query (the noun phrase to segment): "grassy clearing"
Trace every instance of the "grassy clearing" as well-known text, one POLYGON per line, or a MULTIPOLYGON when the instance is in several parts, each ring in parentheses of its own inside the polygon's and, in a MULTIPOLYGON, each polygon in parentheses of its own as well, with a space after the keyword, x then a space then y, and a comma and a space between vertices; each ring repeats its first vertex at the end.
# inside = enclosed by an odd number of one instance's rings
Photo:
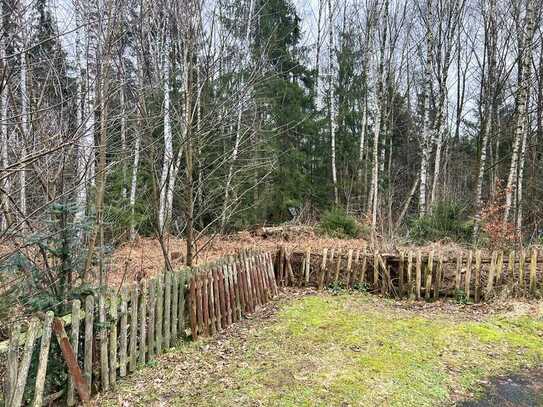
POLYGON ((470 393, 477 392, 482 379, 496 375, 538 365, 543 361, 543 320, 540 313, 519 312, 484 315, 467 312, 456 306, 428 313, 399 307, 396 303, 362 294, 349 295, 316 295, 285 302, 273 317, 263 321, 247 321, 224 338, 179 347, 121 383, 116 394, 105 395, 98 403, 113 405, 123 401, 133 405, 151 405, 155 404, 227 406, 240 405, 291 406, 342 406, 357 405, 424 406, 447 405, 470 393))

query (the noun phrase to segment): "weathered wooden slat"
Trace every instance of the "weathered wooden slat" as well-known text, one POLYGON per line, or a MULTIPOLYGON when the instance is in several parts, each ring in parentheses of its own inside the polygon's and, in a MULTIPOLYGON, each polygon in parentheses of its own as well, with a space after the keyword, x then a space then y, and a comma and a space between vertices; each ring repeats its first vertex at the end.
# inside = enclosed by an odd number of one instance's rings
POLYGON ((230 265, 232 269, 236 298, 236 310, 237 320, 240 320, 242 317, 242 308, 241 287, 239 275, 239 274, 236 262, 233 259, 230 265))
POLYGON ((526 257, 526 253, 524 249, 520 251, 519 268, 519 285, 518 283, 520 290, 523 295, 526 287, 525 280, 525 271, 526 257))
POLYGON ((41 342, 39 356, 38 367, 36 375, 36 379, 35 386, 33 406, 37 407, 41 407, 43 403, 43 395, 46 375, 48 362, 52 325, 54 314, 52 311, 48 311, 43 322, 43 333, 41 337, 41 342))
POLYGON ((493 251, 491 255, 491 261, 488 274, 486 287, 485 290, 485 298, 489 298, 491 297, 494 286, 494 281, 496 273, 496 269, 497 259, 498 255, 496 251, 493 251))
POLYGON ((127 362, 128 346, 128 305, 127 301, 128 293, 125 286, 121 291, 120 315, 119 334, 119 377, 125 377, 127 373, 127 368, 128 360, 127 362))
POLYGON ((379 287, 379 270, 380 266, 379 261, 379 256, 378 252, 375 252, 373 258, 373 287, 376 291, 379 287))
POLYGON ((311 249, 309 248, 306 249, 305 268, 305 274, 304 276, 305 286, 308 286, 309 284, 310 275, 311 269, 310 271, 311 265, 310 259, 311 257, 311 249))
POLYGON ((8 349, 7 364, 7 375, 6 402, 6 406, 10 406, 13 399, 14 394, 17 383, 18 369, 18 350, 19 348, 18 339, 20 335, 20 323, 15 323, 10 332, 9 345, 8 349))
POLYGON ((190 317, 191 325, 192 339, 193 341, 197 340, 198 336, 197 321, 197 287, 196 276, 193 276, 191 279, 189 284, 190 288, 189 302, 190 306, 190 317))
POLYGON ((431 291, 433 275, 434 265, 434 252, 432 249, 429 254, 427 266, 425 272, 425 300, 429 300, 431 296, 431 291))
POLYGON ((164 348, 169 349, 171 345, 171 290, 171 272, 166 272, 164 279, 164 331, 164 348))
POLYGON ((155 356, 156 343, 155 341, 156 335, 155 331, 156 321, 156 309, 157 287, 158 281, 152 278, 148 283, 148 314, 147 319, 148 323, 147 336, 147 346, 148 360, 153 359, 155 356))
POLYGON ((399 285, 398 283, 400 296, 401 298, 405 293, 405 271, 405 263, 404 265, 405 258, 405 254, 404 252, 400 252, 399 257, 399 285))
MULTIPOLYGON (((259 300, 259 304, 262 305, 266 302, 264 296, 263 288, 257 261, 255 254, 251 258, 251 263, 254 277, 256 282, 257 294, 259 300)), ((286 259, 287 271, 289 278, 288 282, 289 280, 293 285, 294 281, 293 274, 289 253, 287 251, 286 255, 286 259)))
POLYGON ((515 282, 514 269, 516 257, 516 253, 513 249, 509 254, 508 260, 509 260, 508 264, 507 273, 507 279, 508 291, 512 293, 514 286, 515 282))
POLYGON ((179 292, 178 297, 179 301, 178 310, 178 336, 181 337, 185 336, 185 324, 186 292, 186 287, 188 280, 190 277, 189 273, 186 269, 179 274, 179 292))
POLYGON ((229 271, 226 264, 222 264, 222 269, 224 277, 225 299, 226 322, 226 326, 230 326, 232 323, 232 305, 230 285, 230 280, 229 271))
POLYGON ((117 298, 115 294, 110 297, 110 323, 109 346, 109 360, 110 382, 111 387, 114 388, 116 385, 117 369, 118 338, 117 339, 118 334, 117 321, 118 321, 117 298))
POLYGON ((142 283, 140 293, 140 299, 139 303, 140 307, 139 320, 140 327, 139 358, 139 363, 143 365, 146 361, 146 344, 147 336, 146 332, 147 320, 147 282, 144 280, 142 283))
POLYGON ((504 259, 504 255, 503 251, 498 252, 498 257, 496 269, 496 279, 498 285, 502 282, 503 273, 504 259))
POLYGON ((227 309, 226 287, 224 271, 222 265, 218 265, 217 268, 219 291, 219 302, 221 317, 221 324, 222 330, 228 326, 227 309))
POLYGON ((209 304, 210 326, 210 332, 213 337, 217 333, 216 324, 215 302, 214 287, 214 281, 211 267, 209 267, 207 271, 208 287, 209 299, 210 297, 209 304))
POLYGON ((413 269, 413 259, 414 255, 411 249, 408 253, 407 277, 408 289, 408 298, 412 300, 415 299, 415 287, 413 275, 412 271, 413 269))
MULTIPOLYGON (((285 285, 285 249, 282 245, 279 250, 278 269, 278 285, 282 287, 286 286, 285 285)), ((247 269, 248 274, 250 275, 250 271, 251 270, 247 269)), ((253 301, 253 305, 255 305, 254 303, 253 301)))
POLYGON ((92 373, 94 337, 93 333, 94 321, 94 298, 92 295, 88 295, 85 299, 85 326, 84 349, 84 375, 89 389, 92 389, 92 373))
POLYGON ((318 290, 322 290, 324 286, 324 281, 326 268, 327 260, 328 249, 324 248, 323 250, 321 266, 320 265, 318 284, 318 290))
POLYGON ((106 312, 106 299, 104 294, 100 292, 99 297, 99 330, 100 352, 100 373, 101 387, 103 391, 108 391, 110 386, 109 375, 109 368, 108 345, 108 336, 106 312))
POLYGON ((172 345, 176 345, 175 344, 178 338, 178 316, 179 294, 179 285, 178 274, 174 272, 171 276, 171 286, 172 290, 171 297, 171 337, 172 345))
POLYGON ((362 255, 362 262, 361 271, 360 282, 359 282, 361 286, 365 284, 366 283, 367 263, 367 256, 365 252, 363 252, 362 255))
POLYGON ((529 288, 530 292, 532 295, 536 294, 537 286, 537 268, 538 252, 537 248, 534 247, 532 250, 531 260, 530 267, 530 277, 529 288))
POLYGON ((130 344, 129 371, 131 372, 135 371, 137 364, 137 340, 138 318, 138 289, 136 286, 132 286, 130 290, 130 316, 131 314, 130 323, 130 344))
MULTIPOLYGON (((261 253, 260 257, 262 277, 266 287, 268 300, 271 300, 273 297, 273 292, 272 283, 269 277, 268 268, 267 258, 265 253, 261 253)), ((302 285, 305 277, 301 276, 302 285)), ((305 258, 304 261, 305 263, 305 258)))
POLYGON ((197 280, 197 286, 196 284, 197 294, 197 305, 198 335, 205 335, 204 327, 204 323, 203 300, 204 302, 203 295, 203 279, 199 268, 195 276, 197 280))
POLYGON ((220 332, 222 329, 222 319, 220 301, 221 301, 220 297, 219 286, 219 274, 216 266, 214 266, 211 271, 213 280, 214 307, 215 308, 214 312, 215 316, 215 323, 216 331, 220 332))
POLYGON ((474 301, 477 303, 481 302, 480 301, 480 287, 481 265, 481 250, 477 250, 476 253, 475 273, 474 290, 474 301))
POLYGON ((235 262, 236 266, 236 270, 239 286, 240 297, 241 309, 241 313, 243 317, 248 313, 247 308, 247 303, 246 282, 245 277, 242 266, 241 259, 238 257, 235 262))
POLYGON ((419 300, 421 299, 421 295, 422 273, 422 253, 420 249, 417 253, 416 266, 415 289, 416 295, 416 299, 419 300))
POLYGON ((229 297, 230 322, 230 323, 234 323, 236 320, 236 305, 235 290, 233 278, 233 273, 231 267, 227 264, 225 264, 225 267, 228 271, 227 275, 228 279, 229 297))
POLYGON ((436 277, 434 283, 434 293, 433 297, 436 301, 439 297, 439 293, 440 293, 442 277, 443 269, 443 256, 444 255, 440 254, 436 271, 436 277))
POLYGON ((273 260, 271 254, 272 253, 267 253, 267 259, 270 276, 270 281, 272 286, 273 292, 273 296, 277 296, 278 294, 278 289, 274 275, 273 266, 273 260))
POLYGON ((200 271, 201 275, 202 287, 202 311, 203 313, 202 320, 203 326, 202 324, 203 335, 209 336, 209 302, 208 283, 207 272, 205 268, 200 271))
POLYGON ((351 287, 355 284, 360 280, 360 276, 359 275, 357 280, 357 275, 360 271, 360 249, 357 249, 354 253, 353 265, 352 266, 353 268, 351 278, 351 287))
POLYGON ((83 405, 87 405, 90 399, 90 389, 87 382, 84 377, 78 364, 76 356, 72 348, 64 327, 64 323, 62 319, 58 318, 54 318, 52 324, 52 329, 56 337, 69 373, 73 380, 75 388, 76 388, 80 399, 83 405))
POLYGON ((159 274, 157 277, 157 282, 156 289, 157 287, 156 300, 156 312, 155 317, 156 321, 155 330, 155 342, 157 356, 162 353, 163 345, 163 332, 164 310, 164 274, 159 274))
MULTIPOLYGON (((71 341, 72 347, 76 355, 78 354, 79 346, 79 340, 80 318, 81 302, 78 300, 74 300, 72 303, 72 309, 71 316, 72 314, 71 333, 71 341)), ((75 390, 73 381, 70 375, 68 379, 67 399, 66 400, 68 406, 72 406, 76 404, 75 395, 75 390)))
POLYGON ((334 276, 334 284, 337 284, 339 281, 339 274, 342 263, 341 253, 341 249, 338 249, 337 254, 336 266, 334 276))
POLYGON ((462 261, 462 253, 460 252, 457 257, 456 267, 455 276, 455 290, 457 294, 460 289, 461 285, 461 281, 462 261))
POLYGON ((473 251, 469 250, 468 255, 466 266, 465 283, 464 287, 465 295, 465 296, 468 301, 470 298, 471 275, 472 267, 473 255, 473 251))
POLYGON ((17 371, 17 381, 13 393, 10 405, 10 407, 18 407, 22 405, 22 401, 27 381, 28 373, 31 361, 35 343, 40 323, 37 319, 32 319, 29 324, 28 330, 27 332, 25 346, 23 351, 22 358, 17 371))

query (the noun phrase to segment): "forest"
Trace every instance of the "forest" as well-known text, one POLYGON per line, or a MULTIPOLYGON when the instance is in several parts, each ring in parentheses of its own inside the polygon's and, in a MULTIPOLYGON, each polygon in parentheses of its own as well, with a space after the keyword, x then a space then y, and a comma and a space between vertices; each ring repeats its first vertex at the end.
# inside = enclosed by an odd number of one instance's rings
MULTIPOLYGON (((177 312, 153 307, 161 301, 178 310, 183 324, 199 293, 219 295, 218 281, 235 291, 221 293, 231 300, 222 328, 295 287, 312 284, 336 294, 350 290, 388 294, 400 290, 410 300, 438 300, 441 294, 463 304, 491 299, 499 287, 509 295, 541 297, 541 266, 537 247, 543 244, 543 2, 531 0, 0 0, 0 341, 14 343, 13 326, 37 313, 58 331, 51 315, 64 316, 90 308, 90 337, 96 329, 102 356, 113 351, 113 377, 117 375, 117 326, 124 339, 124 374, 127 362, 127 311, 138 322, 138 301, 150 300, 151 315, 143 308, 141 327, 130 332, 134 353, 144 364, 150 360, 154 341, 187 336, 190 330, 154 327, 152 317, 169 324, 177 312), (125 318, 103 337, 106 301, 115 320, 125 318), (204 269, 219 258, 226 269, 204 269), (178 274, 184 265, 194 274, 178 274), (329 263, 336 261, 335 279, 329 263), (354 271, 362 273, 354 284, 354 271)), ((280 315, 279 336, 291 328, 290 317, 302 326, 309 316, 296 309, 301 303, 332 315, 343 310, 357 327, 365 324, 341 295, 332 306, 326 295, 285 306, 291 311, 280 315)), ((204 307, 192 322, 192 339, 221 327, 219 310, 204 307)), ((367 297, 355 297, 356 306, 379 318, 370 323, 403 329, 401 323, 379 313, 393 308, 390 303, 368 303, 367 297)), ((500 344, 500 368, 516 365, 518 338, 508 330, 500 344)), ((502 329, 453 320, 449 321, 460 338, 468 331, 479 339, 482 329, 502 329)), ((38 380, 35 393, 20 393, 11 381, 5 394, 21 402, 44 392, 38 380)), ((532 333, 542 329, 538 318, 517 329, 532 333)), ((46 388, 54 392, 68 383, 66 371, 61 386, 48 376, 46 388)), ((36 373, 38 360, 30 348, 26 370, 36 373)), ((543 361, 541 353, 530 348, 529 363, 543 361)), ((74 331, 75 365, 78 357, 79 331, 74 331)), ((2 354, 9 346, 0 344, 0 376, 4 376, 2 354)), ((417 318, 417 311, 407 307, 402 317, 417 318)), ((486 353, 477 363, 486 368, 490 361, 486 353)), ((411 393, 398 393, 398 400, 410 400, 411 393)), ((109 373, 100 372, 102 390, 109 373)), ((468 320, 474 316, 462 308, 459 312, 468 320)), ((423 332, 411 324, 413 338, 423 332)), ((73 381, 67 397, 74 400, 73 381)), ((30 343, 32 323, 25 332, 30 343)), ((436 323, 436 332, 447 328, 436 323)))
POLYGON ((2 5, 0 114, 1 186, 1 227, 3 238, 48 232, 58 221, 75 229, 91 251, 141 236, 175 234, 193 241, 203 234, 224 233, 256 225, 315 221, 326 209, 339 208, 379 236, 404 235, 437 217, 452 218, 466 241, 500 234, 518 241, 539 239, 541 232, 541 139, 543 135, 543 33, 539 1, 469 1, 317 0, 295 4, 289 0, 153 1, 140 0, 94 1, 3 0, 2 5))

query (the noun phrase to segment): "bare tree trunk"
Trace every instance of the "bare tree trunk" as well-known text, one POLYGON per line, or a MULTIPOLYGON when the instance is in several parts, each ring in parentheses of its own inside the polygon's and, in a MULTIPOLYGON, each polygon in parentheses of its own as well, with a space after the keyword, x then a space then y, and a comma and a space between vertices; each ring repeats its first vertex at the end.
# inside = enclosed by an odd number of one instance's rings
POLYGON ((30 140, 29 121, 29 103, 30 99, 27 88, 28 72, 27 58, 28 36, 28 21, 27 14, 30 6, 26 0, 21 2, 20 19, 21 38, 20 63, 20 98, 21 108, 20 112, 21 118, 21 123, 20 154, 19 160, 23 163, 19 172, 19 213, 24 219, 27 213, 26 190, 26 179, 27 171, 25 161, 28 153, 27 148, 27 144, 30 140))
POLYGON ((168 222, 171 220, 166 218, 168 218, 169 207, 167 197, 169 186, 168 180, 171 176, 173 156, 173 146, 171 122, 170 107, 170 46, 171 41, 170 37, 169 22, 166 22, 165 37, 165 42, 163 58, 163 85, 164 89, 163 108, 163 127, 164 149, 163 162, 159 188, 160 188, 159 199, 158 228, 162 234, 166 231, 168 222))
MULTIPOLYGON (((77 209, 75 216, 76 223, 84 221, 88 199, 88 190, 94 179, 94 160, 95 114, 96 81, 98 49, 97 24, 95 20, 97 18, 98 12, 95 5, 87 9, 76 9, 76 16, 84 12, 87 42, 86 47, 87 51, 86 58, 86 84, 85 88, 86 100, 83 102, 81 119, 83 132, 78 146, 77 169, 76 204, 77 209)), ((78 86, 78 92, 81 92, 81 82, 78 86)), ((82 73, 81 68, 77 74, 81 77, 82 73)), ((79 78, 80 82, 83 78, 79 78)))
MULTIPOLYGON (((521 33, 522 37, 519 62, 520 66, 517 94, 517 105, 515 135, 511 163, 506 190, 506 201, 504 211, 504 222, 508 221, 513 202, 513 194, 517 192, 519 174, 518 169, 519 165, 523 168, 524 162, 519 162, 519 149, 527 131, 528 120, 527 113, 527 97, 529 85, 532 54, 532 42, 534 30, 534 0, 528 0, 526 5, 525 30, 521 33)), ((517 201, 517 206, 522 203, 517 201)))
POLYGON ((388 14, 389 1, 385 0, 384 6, 383 23, 383 32, 380 47, 380 54, 377 93, 377 110, 374 128, 373 153, 373 164, 371 190, 372 191, 371 204, 372 211, 371 215, 373 239, 375 237, 377 222, 377 215, 379 191, 379 140, 383 125, 383 118, 385 107, 385 94, 384 90, 385 74, 384 70, 385 56, 385 52, 387 40, 388 14))
POLYGON ((334 73, 333 66, 333 60, 334 56, 333 47, 333 24, 332 0, 328 0, 329 45, 328 50, 329 57, 328 64, 329 106, 329 120, 331 143, 331 155, 332 175, 332 179, 334 190, 334 201, 337 206, 339 204, 339 200, 337 180, 336 153, 336 139, 335 135, 336 121, 334 91, 333 77, 334 73))
POLYGON ((479 166, 479 170, 476 189, 475 206, 476 212, 474 226, 474 239, 478 239, 481 218, 482 202, 482 190, 487 158, 487 152, 493 117, 494 117, 495 91, 496 47, 496 7, 495 0, 491 0, 489 6, 489 16, 488 25, 486 29, 486 44, 488 59, 488 66, 486 78, 487 83, 485 87, 485 103, 486 109, 483 127, 483 133, 479 166))
MULTIPOLYGON (((3 17, 0 22, 2 29, 3 35, 0 36, 0 61, 2 69, 0 88, 0 149, 1 153, 0 160, 0 167, 5 174, 9 165, 8 152, 8 83, 7 78, 9 78, 8 69, 8 64, 6 56, 5 28, 3 24, 3 17)), ((9 222, 9 195, 11 187, 10 184, 10 177, 4 175, 1 180, 0 187, 2 189, 0 192, 1 197, 0 208, 1 213, 0 224, 0 233, 7 229, 9 222)), ((4 16, 4 11, 3 2, 0 2, 0 16, 4 16)))
POLYGON ((420 174, 419 215, 424 216, 427 212, 427 189, 428 169, 431 145, 430 107, 430 98, 432 82, 432 48, 433 44, 432 33, 432 9, 433 5, 431 0, 427 0, 426 7, 427 16, 426 27, 426 58, 424 70, 424 74, 425 80, 423 98, 424 98, 423 117, 422 152, 420 174))
MULTIPOLYGON (((123 78, 121 76, 119 86, 120 86, 119 93, 120 115, 121 113, 120 124, 121 150, 122 180, 121 197, 124 202, 127 198, 127 167, 126 163, 127 151, 127 140, 126 136, 127 130, 127 123, 126 116, 127 112, 126 107, 125 87, 123 78)), ((121 54, 121 66, 123 66, 122 58, 121 54)), ((125 72, 122 69, 121 72, 125 72)))

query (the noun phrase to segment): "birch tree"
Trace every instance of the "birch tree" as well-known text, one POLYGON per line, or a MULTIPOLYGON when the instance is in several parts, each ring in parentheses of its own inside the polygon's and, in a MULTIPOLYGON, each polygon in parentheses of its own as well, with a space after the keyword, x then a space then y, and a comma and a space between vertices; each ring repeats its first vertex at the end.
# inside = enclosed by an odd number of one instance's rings
MULTIPOLYGON (((504 222, 509 221, 514 196, 515 194, 517 200, 516 204, 517 210, 522 203, 522 190, 519 182, 521 173, 519 169, 524 168, 525 162, 525 158, 521 150, 525 144, 528 128, 528 115, 527 110, 528 94, 531 72, 532 48, 532 42, 534 34, 534 4, 533 0, 526 0, 526 8, 524 21, 524 25, 519 25, 520 45, 518 62, 519 66, 519 71, 518 86, 516 94, 516 122, 514 136, 513 149, 509 173, 506 190, 506 199, 504 213, 504 222), (519 160, 519 152, 520 154, 520 163, 519 160)), ((519 230, 518 222, 515 222, 519 230)))

